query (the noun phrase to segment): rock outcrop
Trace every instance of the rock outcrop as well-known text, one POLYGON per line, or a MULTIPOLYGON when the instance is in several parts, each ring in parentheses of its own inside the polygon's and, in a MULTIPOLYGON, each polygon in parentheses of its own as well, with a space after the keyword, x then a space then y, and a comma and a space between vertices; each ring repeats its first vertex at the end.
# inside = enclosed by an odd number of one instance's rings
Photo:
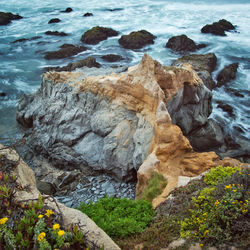
POLYGON ((217 87, 220 87, 224 85, 228 82, 235 79, 236 77, 237 70, 239 65, 238 63, 232 63, 224 68, 224 69, 220 71, 217 77, 217 87))
POLYGON ((18 20, 23 18, 22 16, 13 14, 10 12, 4 13, 6 12, 0 12, 0 25, 6 25, 10 23, 11 23, 12 20, 18 20))
POLYGON ((63 11, 60 12, 65 13, 69 13, 73 11, 74 10, 70 7, 68 7, 63 11))
POLYGON ((139 30, 141 31, 132 32, 128 35, 123 35, 118 41, 120 45, 127 49, 140 49, 145 46, 147 45, 154 44, 154 39, 157 37, 145 30, 139 30))
POLYGON ((88 12, 83 15, 85 17, 93 16, 93 14, 88 12))
POLYGON ((82 35, 81 40, 83 43, 90 44, 94 45, 99 43, 100 42, 109 38, 110 37, 117 36, 118 34, 119 33, 111 28, 107 28, 99 26, 97 26, 87 31, 82 35))
MULTIPOLYGON (((32 129, 27 139, 28 143, 38 152, 48 157, 60 168, 74 169, 78 167, 86 171, 99 171, 108 173, 120 179, 129 181, 138 178, 137 189, 137 195, 140 196, 152 171, 156 170, 162 173, 168 180, 168 184, 164 192, 165 194, 177 185, 178 176, 195 176, 210 168, 224 163, 214 152, 202 153, 194 152, 188 140, 183 134, 180 128, 173 124, 168 108, 174 110, 178 105, 188 103, 193 104, 199 102, 204 104, 209 103, 210 93, 193 69, 191 65, 185 64, 180 67, 163 67, 160 63, 145 54, 140 63, 132 67, 125 73, 102 76, 93 76, 84 78, 81 72, 51 72, 43 74, 43 82, 38 92, 32 95, 26 95, 20 100, 16 119, 23 125, 32 129)), ((193 125, 205 123, 202 115, 198 113, 198 118, 193 118, 193 125)), ((206 112, 210 113, 209 104, 206 112)))
MULTIPOLYGON (((83 233, 86 234, 87 239, 90 243, 93 242, 100 248, 104 245, 104 249, 116 250, 120 249, 106 233, 100 228, 86 215, 80 211, 75 209, 64 206, 63 204, 58 202, 56 203, 46 199, 45 201, 46 205, 47 205, 59 214, 62 215, 63 221, 63 226, 67 227, 73 224, 77 224, 80 228, 83 233)), ((15 197, 16 201, 19 201, 37 199, 41 195, 36 186, 36 182, 35 177, 33 172, 20 157, 13 149, 4 149, 0 144, 1 154, 6 156, 10 160, 18 162, 18 166, 16 168, 13 173, 17 178, 16 180, 20 187, 19 191, 15 192, 15 197), (25 189, 24 187, 30 187, 25 189)))
POLYGON ((67 36, 69 35, 64 32, 52 31, 46 31, 45 33, 46 35, 61 36, 67 36))
POLYGON ((208 24, 204 26, 201 30, 202 33, 210 33, 216 35, 222 36, 226 36, 225 30, 226 31, 235 30, 235 26, 234 26, 228 21, 224 19, 222 19, 217 22, 215 22, 212 24, 208 24))
POLYGON ((115 62, 123 60, 123 57, 119 55, 113 54, 109 54, 105 55, 101 57, 104 61, 111 62, 115 62))
POLYGON ((49 20, 48 24, 57 23, 61 22, 62 21, 58 18, 54 18, 50 20, 49 20))
POLYGON ((166 44, 166 47, 178 52, 184 53, 188 52, 192 52, 205 47, 207 46, 205 44, 201 44, 197 45, 193 40, 189 38, 185 35, 180 35, 178 36, 174 36, 170 38, 166 44))

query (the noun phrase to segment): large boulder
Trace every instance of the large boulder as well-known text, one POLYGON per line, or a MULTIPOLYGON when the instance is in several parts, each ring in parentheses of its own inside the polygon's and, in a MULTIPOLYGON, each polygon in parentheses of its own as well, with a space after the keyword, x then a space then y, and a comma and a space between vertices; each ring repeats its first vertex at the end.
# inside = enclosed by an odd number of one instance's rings
POLYGON ((0 25, 5 25, 9 24, 12 20, 16 20, 24 18, 22 16, 13 14, 10 12, 4 13, 6 12, 0 12, 0 25))
POLYGON ((228 82, 236 78, 236 75, 239 64, 237 63, 233 63, 227 66, 222 70, 221 70, 217 76, 217 87, 220 87, 224 85, 228 82))
POLYGON ((201 30, 202 33, 210 33, 216 35, 222 36, 226 36, 225 30, 226 31, 234 30, 236 28, 230 22, 224 19, 222 19, 217 22, 213 22, 215 23, 205 25, 201 30))
POLYGON ((178 52, 186 53, 187 52, 192 52, 198 50, 198 49, 206 47, 206 45, 205 44, 201 44, 197 45, 193 40, 189 38, 185 35, 180 35, 178 36, 174 36, 170 38, 166 44, 166 47, 178 52))
POLYGON ((145 46, 150 44, 154 44, 154 39, 157 37, 145 30, 139 30, 141 31, 132 32, 128 35, 123 35, 118 41, 120 45, 127 49, 139 49, 145 46))
POLYGON ((86 50, 87 50, 87 48, 83 46, 80 46, 78 47, 71 44, 62 44, 64 45, 60 46, 60 49, 56 51, 50 51, 45 53, 45 57, 44 58, 48 60, 54 59, 58 59, 70 57, 86 50))
POLYGON ((81 40, 83 43, 90 44, 97 44, 102 41, 107 39, 109 37, 117 36, 118 34, 119 33, 111 28, 107 28, 99 26, 97 26, 87 31, 82 35, 81 40))

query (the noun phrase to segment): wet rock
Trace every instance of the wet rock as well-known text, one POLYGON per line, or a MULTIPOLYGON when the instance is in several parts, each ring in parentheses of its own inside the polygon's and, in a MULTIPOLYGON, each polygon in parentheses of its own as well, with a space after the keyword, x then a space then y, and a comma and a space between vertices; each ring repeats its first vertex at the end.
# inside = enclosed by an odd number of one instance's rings
POLYGON ((178 52, 182 52, 183 53, 188 52, 192 52, 198 50, 198 49, 206 47, 206 45, 204 44, 196 45, 196 44, 193 40, 189 38, 185 35, 181 35, 179 36, 174 36, 168 40, 167 44, 166 42, 166 47, 178 52))
POLYGON ((230 81, 236 78, 236 75, 239 64, 238 63, 234 63, 227 66, 221 71, 219 73, 217 77, 217 87, 220 87, 224 85, 230 81))
POLYGON ((106 61, 109 62, 115 62, 123 60, 123 57, 119 55, 113 54, 108 54, 101 57, 101 58, 106 61))
POLYGON ((141 31, 132 32, 128 35, 123 35, 118 41, 120 45, 127 49, 139 49, 145 46, 150 44, 154 44, 154 40, 156 37, 149 32, 145 30, 139 30, 141 31))
POLYGON ((101 66, 102 65, 98 63, 95 58, 91 57, 88 57, 82 60, 77 61, 73 63, 69 63, 68 65, 61 67, 47 67, 46 66, 45 71, 55 71, 59 72, 64 71, 70 71, 70 72, 78 68, 87 67, 91 68, 93 67, 100 68, 101 66))
POLYGON ((81 40, 83 43, 90 44, 97 44, 102 41, 105 40, 110 37, 117 36, 118 34, 118 32, 110 28, 100 27, 102 26, 97 26, 87 31, 82 35, 81 40))
POLYGON ((225 112, 228 113, 229 116, 233 118, 235 118, 235 116, 232 106, 231 106, 228 104, 226 104, 221 101, 219 101, 215 102, 219 105, 217 107, 221 109, 225 112))
POLYGON ((122 11, 124 9, 122 8, 109 8, 105 10, 113 12, 116 11, 122 11))
POLYGON ((13 43, 23 42, 28 41, 36 40, 42 38, 41 36, 34 36, 36 37, 28 38, 24 38, 18 39, 12 42, 13 43))
POLYGON ((49 60, 54 59, 58 59, 70 57, 86 50, 87 50, 87 48, 83 46, 81 46, 77 47, 71 44, 63 44, 60 48, 59 50, 55 51, 46 52, 45 57, 45 59, 49 60))
POLYGON ((13 14, 10 12, 4 13, 6 12, 0 12, 0 25, 6 25, 10 23, 11 23, 12 20, 18 20, 23 18, 22 16, 13 14))
POLYGON ((64 13, 69 13, 73 11, 73 9, 69 7, 67 8, 63 11, 60 12, 64 13))
POLYGON ((238 149, 242 147, 237 143, 235 141, 230 135, 226 135, 228 136, 225 136, 225 144, 227 147, 227 149, 238 149))
POLYGON ((51 19, 48 23, 49 24, 54 23, 58 23, 62 21, 58 18, 53 18, 55 19, 51 19))
POLYGON ((8 95, 4 92, 0 92, 0 97, 4 97, 8 95))
POLYGON ((93 13, 90 13, 88 12, 83 15, 85 17, 93 16, 93 13))
POLYGON ((46 31, 45 34, 47 35, 62 36, 67 36, 69 35, 64 32, 52 31, 46 31))
POLYGON ((227 87, 226 91, 232 93, 234 96, 243 98, 245 96, 239 92, 242 90, 228 88, 227 87))
POLYGON ((215 22, 212 24, 208 24, 204 26, 201 30, 202 33, 210 33, 216 35, 222 36, 226 36, 225 31, 235 30, 234 29, 236 28, 230 22, 224 19, 222 19, 217 22, 215 22))

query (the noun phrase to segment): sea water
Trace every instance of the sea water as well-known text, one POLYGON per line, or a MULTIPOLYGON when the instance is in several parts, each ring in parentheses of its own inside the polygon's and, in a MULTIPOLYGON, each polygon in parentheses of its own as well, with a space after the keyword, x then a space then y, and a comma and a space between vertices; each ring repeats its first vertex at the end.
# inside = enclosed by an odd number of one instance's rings
POLYGON ((219 122, 235 139, 240 138, 245 140, 247 148, 250 137, 250 47, 250 1, 236 0, 231 1, 227 0, 219 1, 211 0, 199 1, 141 0, 126 0, 122 1, 112 0, 70 0, 66 1, 50 0, 36 0, 32 1, 24 0, 0 0, 0 11, 9 12, 23 16, 23 19, 14 21, 10 24, 5 26, 0 26, 0 93, 6 93, 6 96, 0 96, 0 143, 6 143, 8 138, 13 141, 23 135, 22 128, 17 124, 15 117, 18 101, 23 94, 33 93, 39 88, 41 81, 41 76, 44 67, 53 66, 62 66, 74 61, 82 59, 88 56, 93 56, 105 67, 111 66, 118 63, 106 63, 101 59, 102 55, 113 53, 121 55, 125 59, 118 64, 129 66, 137 64, 145 52, 165 65, 169 65, 181 55, 166 48, 165 44, 171 36, 185 34, 197 43, 204 43, 209 45, 195 53, 215 53, 218 59, 217 67, 213 75, 214 79, 222 67, 235 62, 239 62, 237 78, 229 83, 231 89, 236 90, 245 97, 238 97, 227 91, 225 87, 213 90, 213 111, 211 116, 219 122), (119 36, 110 38, 96 45, 86 47, 90 49, 71 58, 56 60, 44 60, 45 52, 58 49, 61 44, 68 43, 82 46, 80 39, 83 33, 89 29, 97 25, 112 28, 120 32, 119 36), (139 50, 126 50, 119 46, 118 40, 120 35, 144 29, 157 36, 154 44, 139 50), (227 36, 223 37, 206 34, 202 34, 200 30, 205 25, 219 20, 224 18, 237 26, 236 32, 227 32, 227 36), (216 101, 221 101, 232 106, 235 114, 234 119, 217 107, 216 101), (65 37, 48 36, 44 34, 47 30, 65 32, 70 35, 65 37), (38 39, 24 42, 11 43, 17 39, 34 37, 35 36, 42 36, 38 39), (61 18, 61 23, 48 24, 48 21, 53 18, 61 18), (74 10, 69 13, 62 13, 68 6, 74 10), (92 17, 82 17, 87 12, 93 13, 92 17))

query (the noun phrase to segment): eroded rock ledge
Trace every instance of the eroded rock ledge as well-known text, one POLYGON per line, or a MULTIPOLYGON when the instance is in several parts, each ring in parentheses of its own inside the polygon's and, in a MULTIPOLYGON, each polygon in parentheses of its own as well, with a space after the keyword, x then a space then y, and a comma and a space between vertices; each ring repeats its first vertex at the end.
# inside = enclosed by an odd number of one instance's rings
MULTIPOLYGON (((102 76, 95 76, 84 78, 80 72, 49 72, 44 74, 41 87, 37 93, 21 98, 16 119, 23 125, 32 129, 28 137, 28 143, 38 152, 48 156, 58 167, 81 168, 87 171, 91 170, 105 172, 113 175, 120 179, 128 181, 138 178, 137 191, 137 196, 139 196, 147 183, 150 172, 154 169, 164 174, 168 181, 168 185, 163 193, 168 193, 177 183, 177 176, 195 176, 214 166, 225 163, 229 164, 231 160, 221 161, 214 152, 202 153, 194 152, 188 140, 183 134, 180 128, 172 123, 166 104, 175 97, 185 103, 195 103, 201 105, 201 109, 208 105, 211 93, 189 64, 184 64, 180 67, 165 67, 145 54, 140 63, 132 67, 125 73, 102 76)), ((180 103, 173 102, 170 108, 176 108, 180 103)), ((205 112, 210 112, 208 106, 205 112)))

